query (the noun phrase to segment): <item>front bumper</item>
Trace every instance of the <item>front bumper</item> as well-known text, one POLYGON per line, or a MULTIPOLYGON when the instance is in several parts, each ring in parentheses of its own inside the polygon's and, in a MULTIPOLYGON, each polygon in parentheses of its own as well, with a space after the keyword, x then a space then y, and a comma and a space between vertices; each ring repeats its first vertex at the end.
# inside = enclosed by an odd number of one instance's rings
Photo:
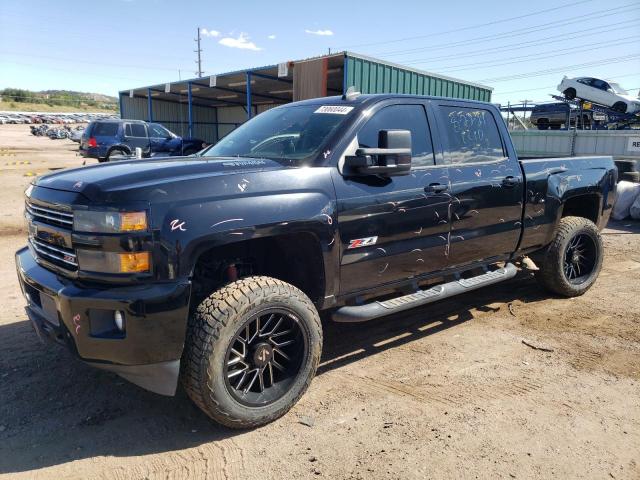
POLYGON ((65 345, 82 360, 97 367, 113 371, 130 381, 152 391, 166 395, 174 395, 177 384, 179 363, 184 343, 189 306, 190 282, 160 283, 151 283, 143 285, 106 287, 88 286, 61 276, 38 265, 29 249, 25 247, 16 253, 16 264, 20 285, 27 301, 26 311, 40 339, 49 339, 65 345), (97 328, 106 315, 117 310, 124 312, 125 320, 125 332, 114 335, 97 328))

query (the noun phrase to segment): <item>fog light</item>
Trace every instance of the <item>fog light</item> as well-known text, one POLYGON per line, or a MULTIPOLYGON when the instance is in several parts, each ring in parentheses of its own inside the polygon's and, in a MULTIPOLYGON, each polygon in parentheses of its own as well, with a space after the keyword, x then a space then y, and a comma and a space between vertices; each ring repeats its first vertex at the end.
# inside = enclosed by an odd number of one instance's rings
POLYGON ((125 325, 125 321, 123 312, 121 311, 115 311, 114 314, 114 322, 116 326, 120 332, 124 332, 125 325))

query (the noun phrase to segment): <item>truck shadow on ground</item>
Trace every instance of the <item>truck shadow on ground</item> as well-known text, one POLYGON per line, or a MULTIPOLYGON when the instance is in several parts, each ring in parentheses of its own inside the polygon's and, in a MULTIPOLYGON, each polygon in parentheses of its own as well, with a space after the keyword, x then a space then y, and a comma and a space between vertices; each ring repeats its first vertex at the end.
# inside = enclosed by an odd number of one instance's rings
MULTIPOLYGON (((0 327, 0 426, 0 473, 24 472, 98 456, 130 457, 156 453, 177 451, 225 440, 243 433, 217 426, 193 405, 181 389, 175 398, 164 397, 147 392, 112 374, 87 367, 56 345, 42 347, 27 321, 21 321, 0 327)), ((539 288, 530 274, 520 273, 516 278, 508 282, 434 304, 427 307, 360 324, 340 324, 324 321, 324 350, 318 375, 322 375, 368 356, 409 343, 470 321, 479 312, 500 310, 496 306, 516 300, 531 304, 549 297, 539 288)))

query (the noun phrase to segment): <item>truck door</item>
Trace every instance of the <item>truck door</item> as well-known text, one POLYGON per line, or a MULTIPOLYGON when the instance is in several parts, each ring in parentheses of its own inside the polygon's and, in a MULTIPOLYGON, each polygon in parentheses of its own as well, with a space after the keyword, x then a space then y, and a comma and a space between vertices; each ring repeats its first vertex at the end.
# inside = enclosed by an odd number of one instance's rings
POLYGON ((451 230, 449 236, 449 266, 453 267, 510 255, 516 248, 520 237, 523 193, 523 178, 519 163, 515 155, 510 157, 501 135, 508 135, 504 122, 493 109, 471 104, 462 107, 459 103, 440 101, 435 107, 444 150, 443 160, 448 167, 451 181, 451 230))
POLYGON ((131 150, 133 154, 136 148, 142 148, 143 152, 148 153, 150 148, 150 145, 146 126, 141 123, 125 123, 124 128, 124 137, 125 143, 131 150))
POLYGON ((151 152, 158 154, 166 154, 170 153, 171 141, 173 137, 165 128, 158 124, 154 123, 149 123, 147 127, 149 138, 151 152))
POLYGON ((422 273, 442 270, 446 267, 445 240, 449 230, 447 215, 449 198, 445 191, 434 185, 448 186, 447 168, 435 164, 433 146, 425 106, 421 103, 407 100, 407 104, 396 104, 379 107, 357 131, 347 151, 362 147, 378 147, 378 131, 385 129, 399 129, 410 130, 412 134, 412 169, 409 175, 386 177, 369 176, 344 178, 336 169, 334 176, 337 196, 339 229, 341 242, 341 293, 344 294, 414 277, 422 273))

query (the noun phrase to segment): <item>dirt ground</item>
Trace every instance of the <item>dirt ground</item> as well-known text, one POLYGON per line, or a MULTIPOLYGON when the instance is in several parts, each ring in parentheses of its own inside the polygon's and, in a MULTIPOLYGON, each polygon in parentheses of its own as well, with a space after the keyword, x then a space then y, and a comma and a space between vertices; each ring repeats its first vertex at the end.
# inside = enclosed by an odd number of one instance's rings
POLYGON ((251 431, 232 431, 214 425, 181 392, 173 399, 146 392, 112 374, 88 368, 57 346, 41 346, 27 321, 14 269, 13 252, 25 243, 22 192, 31 179, 26 173, 42 174, 56 168, 81 165, 83 160, 75 155, 75 143, 28 135, 28 126, 0 125, 0 287, 5 293, 0 314, 0 477, 32 479, 91 478, 107 479, 258 478, 404 479, 443 478, 535 478, 640 479, 640 230, 639 222, 613 223, 605 230, 606 256, 600 279, 585 296, 571 300, 555 298, 540 290, 531 275, 522 273, 513 281, 433 305, 428 308, 359 325, 324 324, 325 344, 321 367, 308 392, 289 414, 268 426, 251 431), (523 341, 552 351, 535 350, 523 341))

